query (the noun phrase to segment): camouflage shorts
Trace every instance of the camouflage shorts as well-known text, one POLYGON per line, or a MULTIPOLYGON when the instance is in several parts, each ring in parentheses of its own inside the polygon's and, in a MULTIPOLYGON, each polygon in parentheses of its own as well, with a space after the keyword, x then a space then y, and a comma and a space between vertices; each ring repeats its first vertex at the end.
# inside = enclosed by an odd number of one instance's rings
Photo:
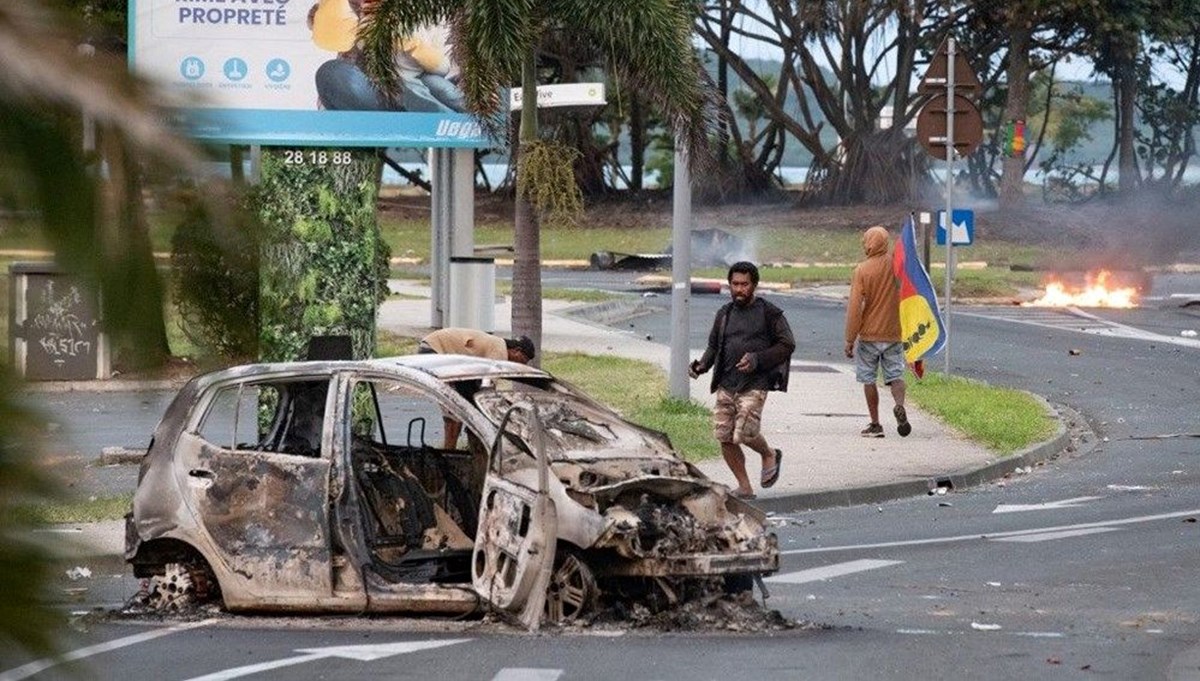
POLYGON ((752 390, 736 393, 723 389, 718 389, 716 396, 716 405, 713 412, 714 435, 718 442, 725 444, 730 443, 742 443, 755 438, 760 434, 762 413, 767 394, 767 390, 752 390))

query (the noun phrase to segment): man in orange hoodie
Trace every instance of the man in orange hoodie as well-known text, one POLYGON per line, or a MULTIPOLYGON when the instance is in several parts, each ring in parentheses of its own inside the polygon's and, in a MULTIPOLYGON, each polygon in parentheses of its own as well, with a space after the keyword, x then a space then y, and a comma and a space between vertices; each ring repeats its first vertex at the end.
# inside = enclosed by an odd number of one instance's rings
POLYGON ((911 432, 904 405, 906 384, 903 379, 905 368, 899 316, 899 283, 893 272, 892 261, 888 255, 889 237, 887 230, 881 226, 873 226, 865 231, 862 240, 865 258, 854 270, 846 313, 845 334, 845 356, 855 359, 856 378, 863 386, 871 423, 861 432, 862 437, 883 438, 884 431, 879 419, 879 392, 877 386, 878 375, 882 372, 884 384, 890 388, 895 404, 893 412, 897 422, 897 431, 902 438, 911 432))

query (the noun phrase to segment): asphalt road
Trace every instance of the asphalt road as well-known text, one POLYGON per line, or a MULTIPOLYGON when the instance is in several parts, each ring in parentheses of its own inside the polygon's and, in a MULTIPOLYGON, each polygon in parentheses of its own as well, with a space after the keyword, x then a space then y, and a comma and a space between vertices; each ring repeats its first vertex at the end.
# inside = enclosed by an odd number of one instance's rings
MULTIPOLYGON (((952 321, 951 372, 1034 392, 1080 412, 1095 433, 1092 444, 1009 480, 939 496, 776 517, 785 564, 769 584, 769 606, 809 627, 760 634, 660 632, 605 627, 532 636, 516 634, 491 624, 394 619, 274 619, 232 616, 197 622, 89 622, 66 643, 83 661, 48 668, 35 678, 66 678, 81 664, 101 678, 212 679, 253 678, 636 679, 862 679, 1167 678, 1200 679, 1200 596, 1195 587, 1200 526, 1200 426, 1197 422, 1200 348, 1185 342, 1181 331, 1200 328, 1200 310, 1173 306, 1095 313, 1100 320, 1019 309, 956 307, 952 321)), ((797 334, 797 359, 840 362, 842 303, 802 296, 777 296, 797 334)), ((721 296, 693 297, 691 346, 700 346, 721 296)), ((659 311, 622 324, 629 332, 665 339, 670 315, 659 311)), ((28 657, 0 655, 0 681, 9 681, 38 668, 28 657)))

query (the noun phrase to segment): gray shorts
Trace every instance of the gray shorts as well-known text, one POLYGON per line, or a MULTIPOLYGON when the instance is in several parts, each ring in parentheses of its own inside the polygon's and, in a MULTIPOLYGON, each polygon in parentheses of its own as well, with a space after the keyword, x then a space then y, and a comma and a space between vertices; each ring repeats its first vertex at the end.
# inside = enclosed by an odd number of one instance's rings
POLYGON ((855 355, 855 374, 858 382, 864 384, 876 384, 881 368, 884 379, 884 384, 890 384, 895 381, 903 378, 906 365, 904 358, 903 347, 900 342, 876 342, 859 340, 857 344, 855 355))

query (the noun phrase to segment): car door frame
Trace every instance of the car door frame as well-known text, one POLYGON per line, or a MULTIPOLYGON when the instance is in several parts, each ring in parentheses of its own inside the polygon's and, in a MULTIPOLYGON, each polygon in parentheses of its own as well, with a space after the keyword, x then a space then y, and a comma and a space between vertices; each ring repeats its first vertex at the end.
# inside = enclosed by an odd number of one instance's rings
POLYGON ((540 627, 549 583, 554 563, 557 539, 557 514, 554 502, 549 495, 549 465, 541 426, 531 429, 534 434, 533 442, 529 442, 535 461, 535 487, 523 484, 502 470, 504 430, 517 410, 530 411, 531 423, 540 424, 536 404, 529 403, 510 406, 499 423, 489 455, 474 551, 472 557, 472 578, 475 591, 495 608, 514 616, 527 629, 534 631, 540 627))

